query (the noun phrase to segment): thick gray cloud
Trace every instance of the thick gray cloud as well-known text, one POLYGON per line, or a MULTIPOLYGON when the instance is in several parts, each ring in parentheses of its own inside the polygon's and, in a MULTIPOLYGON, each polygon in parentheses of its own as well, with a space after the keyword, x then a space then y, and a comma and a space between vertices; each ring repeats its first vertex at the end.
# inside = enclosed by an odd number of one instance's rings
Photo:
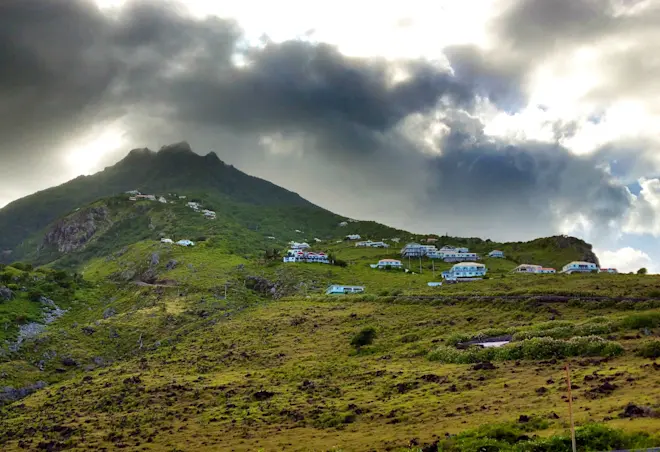
MULTIPOLYGON (((0 5, 0 67, 12 67, 0 73, 0 112, 10 120, 0 124, 2 165, 0 169, 0 190, 18 185, 44 186, 45 174, 53 175, 53 162, 70 138, 96 123, 124 117, 133 147, 161 145, 186 138, 200 154, 213 150, 228 162, 294 190, 310 200, 347 215, 367 217, 412 229, 516 239, 554 233, 560 220, 578 211, 603 222, 621 217, 630 204, 627 192, 591 161, 574 156, 564 148, 534 142, 511 144, 486 137, 481 122, 471 115, 479 98, 486 98, 501 108, 514 110, 526 101, 521 87, 526 76, 522 55, 546 51, 547 45, 533 26, 510 27, 516 21, 535 23, 546 17, 568 18, 565 32, 586 37, 609 24, 590 24, 587 31, 573 25, 573 14, 582 17, 591 13, 572 2, 557 2, 569 10, 555 13, 550 7, 526 2, 521 8, 508 10, 498 26, 506 46, 499 61, 468 46, 446 49, 453 72, 420 60, 397 63, 408 78, 394 83, 392 65, 384 60, 346 57, 329 45, 295 41, 247 47, 235 22, 211 18, 196 21, 169 4, 136 1, 111 18, 84 1, 16 0, 0 5), (444 131, 428 135, 429 124, 444 131), (234 64, 239 53, 245 64, 234 64)), ((570 125, 562 125, 557 133, 570 134, 570 125)))

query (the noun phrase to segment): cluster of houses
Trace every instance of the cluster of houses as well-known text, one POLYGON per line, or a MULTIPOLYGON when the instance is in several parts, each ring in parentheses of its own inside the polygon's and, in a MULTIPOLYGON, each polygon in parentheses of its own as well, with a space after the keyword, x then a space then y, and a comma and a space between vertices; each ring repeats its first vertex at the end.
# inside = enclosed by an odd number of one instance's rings
POLYGON ((213 211, 206 209, 203 208, 200 203, 196 202, 187 202, 187 206, 196 212, 201 212, 205 218, 212 220, 216 220, 216 213, 213 211))
POLYGON ((309 251, 310 245, 305 242, 299 243, 292 240, 289 244, 289 248, 286 254, 283 258, 283 262, 288 263, 297 263, 301 262, 308 263, 317 263, 330 264, 329 256, 323 252, 315 252, 309 251))
POLYGON ((168 202, 165 197, 161 196, 157 198, 155 195, 149 194, 143 194, 136 190, 131 190, 126 192, 129 196, 129 200, 132 201, 146 200, 153 201, 157 201, 165 204, 168 202))
MULTIPOLYGON (((404 257, 427 257, 431 259, 440 259, 446 262, 461 262, 481 259, 476 253, 470 252, 468 248, 464 247, 455 247, 446 245, 439 249, 434 245, 424 245, 416 243, 409 243, 401 249, 401 255, 404 257)), ((495 255, 491 256, 492 252, 488 255, 492 257, 504 257, 503 252, 495 250, 495 255)))
POLYGON ((174 243, 180 246, 193 246, 196 244, 190 240, 185 239, 175 242, 171 239, 167 238, 161 238, 161 243, 170 244, 174 244, 174 243))

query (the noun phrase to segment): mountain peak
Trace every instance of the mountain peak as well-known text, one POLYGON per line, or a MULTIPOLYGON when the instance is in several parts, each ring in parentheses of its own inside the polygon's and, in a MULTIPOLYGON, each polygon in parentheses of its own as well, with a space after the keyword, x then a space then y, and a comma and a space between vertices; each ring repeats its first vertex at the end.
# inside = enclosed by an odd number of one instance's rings
POLYGON ((162 146, 158 153, 160 154, 181 153, 181 154, 188 153, 194 153, 190 145, 187 141, 180 141, 182 142, 175 143, 168 145, 162 146))

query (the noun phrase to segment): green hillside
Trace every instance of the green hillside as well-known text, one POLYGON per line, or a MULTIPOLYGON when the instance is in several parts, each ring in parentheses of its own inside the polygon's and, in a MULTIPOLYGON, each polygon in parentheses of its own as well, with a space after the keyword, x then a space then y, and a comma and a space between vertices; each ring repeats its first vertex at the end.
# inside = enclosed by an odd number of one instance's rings
POLYGON ((157 152, 137 151, 105 171, 20 200, 0 211, 0 223, 14 226, 4 244, 12 249, 13 265, 0 264, 0 450, 246 450, 548 451, 570 451, 564 363, 571 365, 579 450, 611 450, 660 445, 660 403, 657 373, 660 368, 660 282, 656 275, 591 274, 519 275, 510 271, 523 262, 558 268, 573 260, 598 261, 590 245, 574 237, 554 236, 526 242, 500 243, 485 239, 416 235, 373 222, 350 220, 310 204, 294 194, 239 172, 210 156, 196 156, 183 144, 157 152), (370 267, 382 258, 397 258, 404 243, 430 240, 437 245, 465 246, 481 255, 489 271, 482 281, 429 287, 453 264, 426 259, 401 259, 407 270, 381 270, 370 267), (332 256, 334 264, 284 263, 282 257, 293 239, 332 256), (326 287, 332 283, 365 285, 363 295, 326 297, 326 287), (390 248, 363 248, 344 238, 348 233, 390 244, 390 248), (145 200, 131 201, 125 191, 131 188, 166 198, 167 203, 145 200), (212 221, 186 205, 191 200, 218 214, 212 221), (499 348, 479 348, 470 343, 491 339, 511 342, 499 348), (194 240, 194 247, 162 242, 161 238, 194 240), (486 257, 494 249, 505 251, 504 260, 486 257))

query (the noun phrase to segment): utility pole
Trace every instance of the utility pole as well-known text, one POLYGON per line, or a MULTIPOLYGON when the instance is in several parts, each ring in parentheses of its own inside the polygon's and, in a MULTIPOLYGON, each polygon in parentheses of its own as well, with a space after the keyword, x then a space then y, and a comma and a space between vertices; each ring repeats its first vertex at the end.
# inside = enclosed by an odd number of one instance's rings
POLYGON ((571 386, 570 376, 569 369, 569 365, 567 362, 565 366, 568 392, 569 411, 570 423, 571 427, 572 449, 573 452, 576 452, 577 450, 576 446, 575 429, 573 417, 572 403, 571 386))

